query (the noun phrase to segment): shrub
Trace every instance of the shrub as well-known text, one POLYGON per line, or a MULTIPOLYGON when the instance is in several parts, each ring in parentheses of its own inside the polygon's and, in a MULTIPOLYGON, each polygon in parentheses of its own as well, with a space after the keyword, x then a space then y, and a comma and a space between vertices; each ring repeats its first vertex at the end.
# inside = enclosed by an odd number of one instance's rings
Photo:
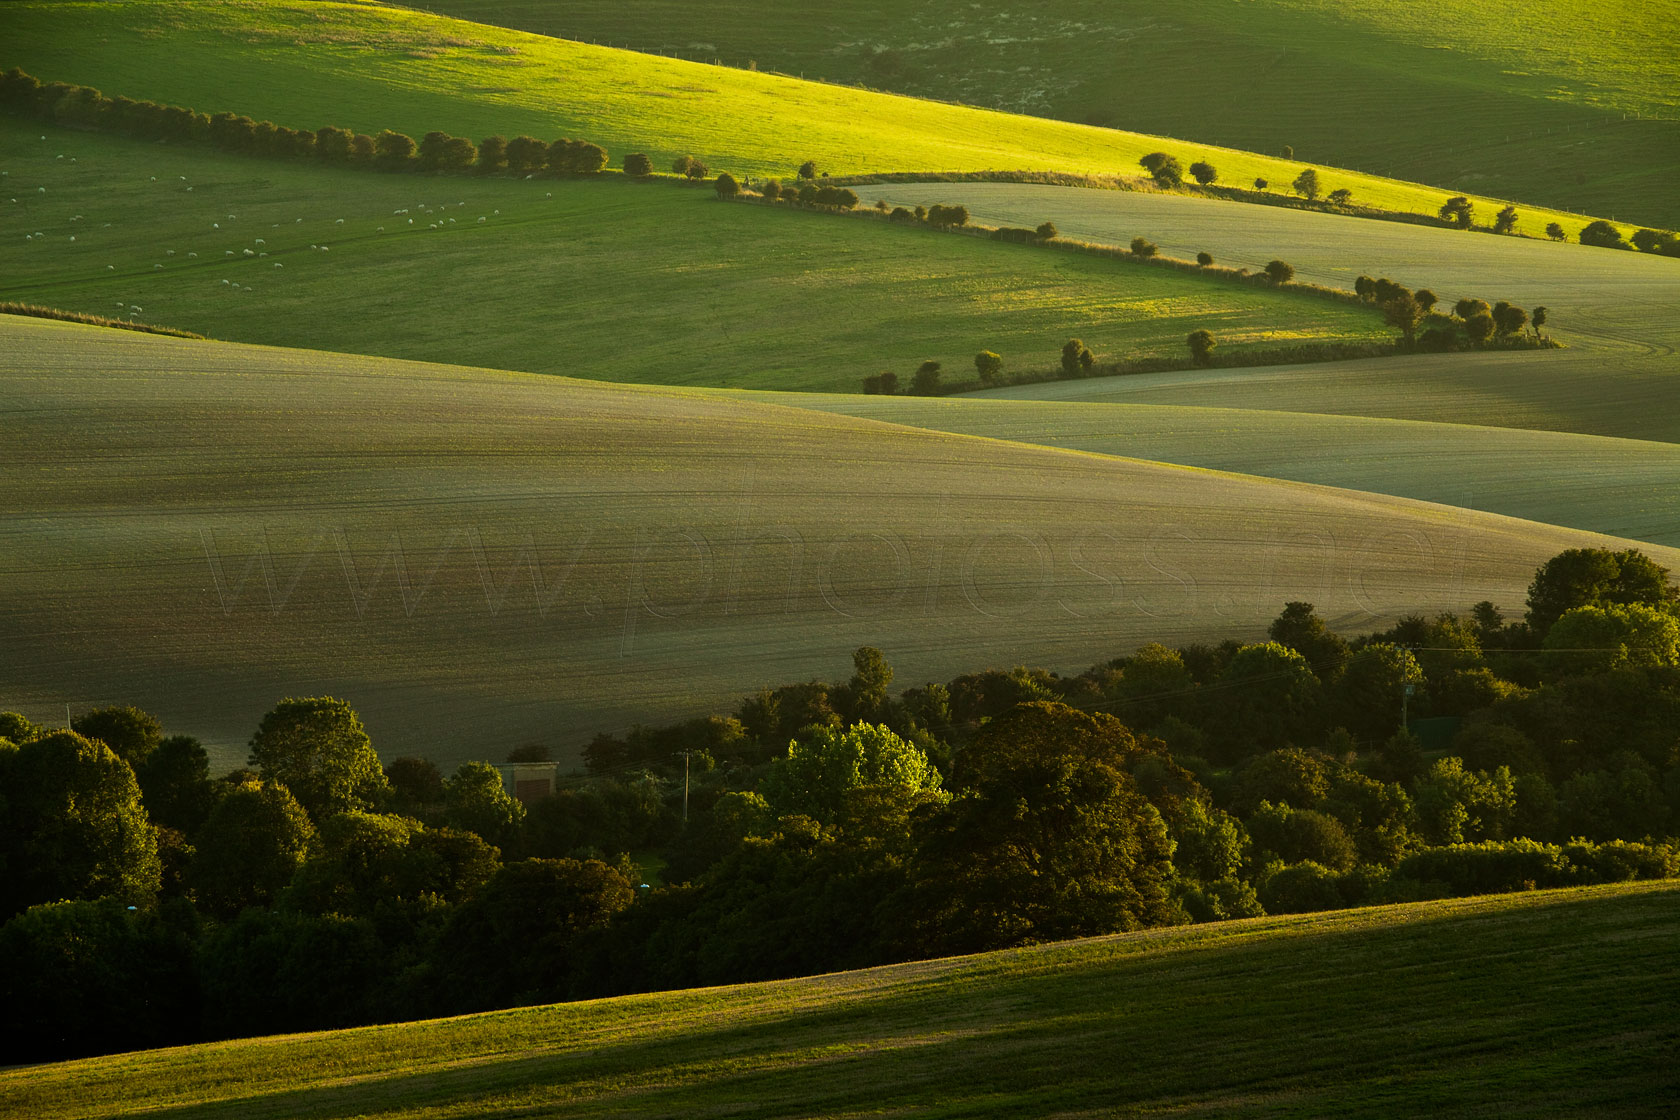
POLYGON ((1001 357, 997 353, 987 350, 982 350, 975 355, 974 362, 978 375, 983 382, 990 382, 996 379, 1001 372, 1003 363, 1001 357))
POLYGON ((376 164, 387 170, 399 170, 405 168, 412 162, 416 149, 416 142, 407 135, 390 130, 383 130, 374 138, 376 164))
POLYGON ((1294 157, 1294 148, 1290 145, 1283 145, 1281 152, 1282 158, 1286 160, 1292 160, 1294 157))
POLYGON ((623 169, 626 174, 635 177, 646 177, 652 174, 653 170, 652 161, 646 153, 627 153, 623 159, 623 169))
POLYGON ((1406 345, 1410 347, 1415 343, 1416 331, 1426 313, 1415 297, 1407 292, 1403 292, 1383 304, 1385 322, 1401 331, 1406 345))
POLYGON ((882 394, 892 395, 897 393, 898 381, 896 373, 889 371, 883 371, 880 375, 880 390, 882 394))
POLYGON ((1203 251, 1197 253, 1196 261, 1199 266, 1204 267, 1210 266, 1214 263, 1214 259, 1210 253, 1203 251))
POLYGON ((969 214, 966 207, 960 205, 950 206, 936 204, 926 211, 926 219, 929 224, 943 228, 962 227, 969 221, 969 214))
POLYGON ((1130 251, 1135 256, 1146 259, 1155 256, 1158 252, 1158 246, 1143 237, 1134 237, 1130 244, 1130 251))
POLYGON ((1310 201, 1316 200, 1320 191, 1320 182, 1316 170, 1308 168, 1300 173, 1292 183, 1292 187, 1296 193, 1310 201))
POLYGON ((740 191, 740 185, 731 173, 722 172, 715 178, 714 187, 717 197, 724 200, 736 198, 740 191))
POLYGON ((1571 885, 1570 861, 1559 847, 1525 839, 1433 847, 1403 858, 1395 870, 1396 877, 1442 884, 1451 896, 1509 892, 1530 889, 1571 885))
POLYGON ((709 173, 709 167, 702 161, 698 159, 692 159, 688 166, 685 174, 688 179, 695 182, 705 179, 709 173))
POLYGON ((940 387, 941 363, 934 360, 927 360, 920 365, 913 379, 911 390, 914 394, 928 396, 937 395, 940 387))
POLYGON ((1493 309, 1492 313, 1497 333, 1500 337, 1507 337, 1523 330, 1529 321, 1526 310, 1501 300, 1493 309))
POLYGON ((1509 234, 1513 232, 1519 219, 1519 213, 1513 205, 1508 205, 1497 212, 1493 229, 1496 234, 1509 234))
POLYGON ((1212 355, 1216 347, 1216 342, 1211 332, 1201 329, 1188 334, 1187 341, 1194 363, 1199 366, 1206 366, 1211 363, 1212 355))
POLYGON ((1367 275, 1357 277, 1354 286, 1355 293, 1362 299, 1367 300, 1374 299, 1377 280, 1367 275))
POLYGON ((1578 237, 1579 243, 1585 245, 1618 249, 1625 249, 1629 248, 1618 229, 1607 221, 1600 219, 1591 223, 1582 230, 1578 237))
POLYGON ((1454 196, 1442 204, 1438 211, 1438 215, 1442 218, 1454 222, 1458 229, 1471 229, 1474 206, 1466 196, 1454 196))
POLYGON ((1495 321, 1490 313, 1484 311, 1474 314, 1465 320, 1465 331, 1467 336, 1472 343, 1479 345, 1483 343, 1494 334, 1496 327, 1495 321))
POLYGON ((324 162, 335 163, 348 163, 351 158, 351 146, 353 134, 350 130, 331 126, 319 128, 316 133, 315 155, 324 162))
POLYGON ((1425 315, 1429 314, 1438 303, 1440 299, 1429 289, 1421 289, 1414 293, 1414 298, 1423 311, 1425 315))
POLYGON ((817 166, 814 161, 808 160, 800 165, 797 170, 797 177, 800 179, 814 179, 817 175, 817 166))
POLYGON ((915 214, 911 211, 901 206, 893 208, 889 216, 889 220, 900 222, 907 222, 916 220, 915 214))
POLYGON ((493 135, 484 138, 478 143, 477 164, 479 171, 486 174, 504 171, 507 165, 507 139, 500 135, 493 135))
POLYGON ((694 156, 688 155, 682 155, 673 160, 671 167, 672 173, 681 176, 687 176, 690 168, 695 162, 694 156))
MULTIPOLYGON (((810 181, 802 181, 794 197, 800 205, 815 205, 819 191, 817 187, 810 181)), ((783 197, 788 197, 788 193, 784 190, 783 197)))
POLYGON ((546 166, 556 174, 597 174, 607 166, 608 158, 605 149, 588 141, 561 139, 549 144, 546 155, 546 166))
POLYGON ((847 188, 840 188, 829 186, 824 186, 816 189, 815 200, 818 205, 844 210, 854 209, 859 203, 859 196, 853 191, 847 188))
POLYGON ((351 138, 351 160, 353 164, 364 165, 372 164, 375 160, 377 155, 377 149, 374 137, 358 133, 351 138))
POLYGON ((1558 223, 1554 221, 1547 224, 1545 231, 1548 237, 1555 241, 1561 242, 1567 240, 1567 234, 1563 227, 1558 223))
POLYGON ((1094 356, 1080 339, 1072 338, 1065 343, 1061 351, 1061 368, 1068 376, 1076 376, 1089 372, 1094 363, 1094 356))
POLYGON ((1294 278, 1295 270, 1288 263, 1278 259, 1274 259, 1266 264, 1264 271, 1274 284, 1282 284, 1290 282, 1294 278))
POLYGON ((1531 315, 1531 324, 1538 336, 1541 328, 1545 325, 1548 320, 1548 309, 1544 306, 1536 306, 1531 315))
POLYGON ((1345 207, 1350 205, 1352 201, 1352 191, 1347 188, 1339 188, 1330 192, 1326 200, 1333 205, 1340 207, 1345 207))
POLYGON ((1199 184, 1206 186, 1218 180, 1218 173, 1215 167, 1206 161, 1196 161, 1190 166, 1189 173, 1199 184))
POLYGON ((1266 878, 1257 892, 1259 900, 1269 914, 1305 913, 1343 908, 1345 904, 1337 884, 1338 876, 1335 871, 1310 861, 1278 869, 1266 878))
POLYGON ((773 178, 765 181, 760 188, 760 195, 767 202, 774 203, 783 195, 782 183, 777 179, 773 178))
POLYGON ((1253 183, 1255 190, 1263 192, 1269 189, 1270 184, 1268 180, 1264 178, 1256 178, 1253 183))
POLYGON ((1054 239, 1058 236, 1059 232, 1057 228, 1053 222, 1047 220, 1039 225, 1034 232, 1039 239, 1046 240, 1054 239))

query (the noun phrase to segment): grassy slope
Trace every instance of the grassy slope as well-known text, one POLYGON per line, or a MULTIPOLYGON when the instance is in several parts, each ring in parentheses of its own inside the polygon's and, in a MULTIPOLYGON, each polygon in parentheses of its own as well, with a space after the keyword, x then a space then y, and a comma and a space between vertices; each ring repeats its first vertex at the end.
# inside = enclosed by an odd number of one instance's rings
POLYGON ((1181 1113, 1371 1117, 1492 1113, 1504 1116, 1664 1116, 1680 1089, 1680 1038, 1671 1013, 1680 988, 1672 946, 1680 933, 1680 888, 1663 882, 1486 898, 1166 930, 783 982, 633 997, 341 1032, 252 1040, 117 1056, 0 1073, 0 1113, 36 1118, 116 1116, 142 1107, 170 1117, 474 1117, 671 1115, 794 1116, 1067 1116, 1181 1113))
POLYGON ((1680 547, 1680 447, 1670 443, 1471 425, 1246 409, 993 399, 764 394, 767 400, 923 428, 1189 465, 1414 498, 1680 547))
POLYGON ((996 350, 1011 369, 1051 368, 1069 335, 1080 335, 1103 355, 1183 354, 1186 333, 1211 327, 1237 349, 1312 340, 1389 338, 1376 313, 1299 294, 1280 294, 1178 273, 861 221, 717 202, 711 190, 624 181, 538 182, 382 175, 266 161, 60 130, 48 133, 0 120, 0 170, 20 201, 0 213, 0 235, 10 266, 0 281, 0 296, 107 316, 138 305, 139 317, 228 339, 637 382, 857 391, 861 377, 891 368, 907 379, 922 359, 937 357, 972 376, 971 356, 982 347, 996 350))
MULTIPOLYGON (((195 0, 46 3, 15 0, 2 8, 7 32, 0 65, 18 64, 44 79, 74 81, 134 97, 150 97, 212 111, 228 108, 298 127, 337 123, 371 131, 388 126, 417 135, 433 128, 478 137, 490 132, 588 136, 615 153, 645 149, 664 159, 689 151, 716 167, 739 172, 789 174, 801 159, 814 158, 833 171, 1043 169, 1089 172, 1135 172, 1140 155, 1164 146, 1190 160, 1207 155, 1231 183, 1246 183, 1259 176, 1287 184, 1302 165, 1235 151, 1167 142, 1154 137, 960 107, 596 47, 375 5, 279 0, 233 5, 195 0)), ((1442 190, 1343 171, 1325 171, 1325 190, 1346 185, 1365 203, 1432 213, 1442 201, 1442 190)), ((1523 228, 1538 234, 1550 215, 1531 210, 1523 228)), ((1555 216, 1572 230, 1584 223, 1571 215, 1555 216)))
MULTIPOLYGON (((169 726, 235 749, 277 696, 329 692, 353 699, 385 753, 425 752, 443 761, 500 754, 498 743, 540 738, 569 749, 603 729, 700 713, 768 683, 836 673, 857 644, 884 648, 906 683, 942 678, 978 665, 1025 660, 1074 670, 1149 640, 1183 641, 1256 633, 1286 599, 1309 598, 1335 625, 1361 628, 1404 613, 1519 600, 1536 564, 1564 548, 1615 540, 1396 499, 909 429, 698 393, 163 338, 41 320, 0 319, 0 407, 9 419, 0 457, 6 595, 0 615, 4 703, 36 716, 117 699, 155 710, 169 726)), ((1680 564, 1680 552, 1650 548, 1663 564, 1680 564)))
POLYGON ((1121 243, 1141 233, 1174 255, 1186 256, 1205 248, 1223 263, 1259 267, 1279 252, 1306 279, 1347 288, 1361 272, 1431 289, 1448 302, 1466 296, 1550 307, 1553 333, 1570 347, 1564 351, 1410 356, 1341 365, 1116 378, 991 391, 995 395, 1044 400, 1084 400, 1272 409, 1534 428, 1680 442, 1680 406, 1675 355, 1680 346, 1680 326, 1668 310, 1680 303, 1680 262, 1668 258, 1262 208, 1233 208, 1204 199, 999 184, 964 184, 959 188, 912 185, 893 187, 888 197, 909 202, 938 196, 965 203, 984 221, 1053 220, 1069 236, 1121 243))
POLYGON ((753 58, 761 67, 1075 121, 1090 121, 1235 148, 1274 152, 1289 144, 1303 157, 1434 184, 1674 226, 1680 213, 1672 183, 1680 167, 1680 64, 1670 46, 1680 18, 1677 0, 1631 6, 1602 0, 1503 0, 1446 6, 1415 0, 1208 0, 1193 5, 1156 0, 1061 0, 1039 5, 974 5, 964 0, 933 0, 913 7, 861 0, 826 19, 794 6, 742 5, 728 0, 440 0, 428 7, 473 20, 741 65, 753 58))

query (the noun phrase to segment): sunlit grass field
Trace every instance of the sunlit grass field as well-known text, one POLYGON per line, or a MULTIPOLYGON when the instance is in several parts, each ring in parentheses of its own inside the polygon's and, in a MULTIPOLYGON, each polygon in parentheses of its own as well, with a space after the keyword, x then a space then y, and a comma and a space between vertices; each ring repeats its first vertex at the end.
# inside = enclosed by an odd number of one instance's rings
POLYGON ((1634 5, 1596 0, 1492 0, 1444 5, 1415 0, 1060 0, 1038 5, 974 5, 964 0, 935 0, 912 7, 860 0, 832 18, 814 18, 803 9, 708 0, 437 0, 430 9, 478 21, 739 65, 747 63, 837 81, 1276 154, 1291 144, 1299 157, 1423 182, 1670 226, 1680 224, 1680 198, 1671 187, 1680 169, 1680 64, 1671 46, 1680 24, 1680 3, 1670 0, 1634 5))
POLYGON ((992 349, 1012 372, 1049 371, 1068 337, 1079 336, 1105 361, 1143 357, 1186 358, 1185 335, 1213 329, 1227 354, 1305 343, 1391 341, 1377 312, 1298 293, 1276 292, 1167 270, 860 219, 717 201, 712 189, 610 177, 594 182, 388 175, 272 161, 54 129, 0 122, 0 169, 19 202, 0 201, 0 237, 8 267, 0 279, 0 298, 180 327, 224 339, 638 382, 858 392, 863 377, 892 369, 906 384, 924 359, 945 362, 949 379, 974 378, 973 354, 992 349))
MULTIPOLYGON (((389 127, 416 135, 435 129, 477 137, 491 133, 586 137, 605 145, 614 156, 641 149, 664 161, 687 152, 738 174, 788 174, 807 158, 833 172, 1025 170, 1136 174, 1139 156, 1162 147, 1189 163, 1204 156, 1220 168, 1223 181, 1243 186, 1262 176, 1283 191, 1304 165, 1270 156, 1070 123, 924 101, 544 37, 375 4, 263 0, 234 4, 189 0, 46 3, 15 0, 4 7, 7 34, 0 59, 43 78, 92 85, 109 93, 188 105, 207 112, 229 109, 295 127, 341 124, 368 132, 389 127)), ((1433 214, 1450 191, 1326 167, 1323 188, 1348 187, 1361 204, 1433 214)), ((1584 218, 1535 210, 1526 212, 1521 229, 1538 236, 1549 219, 1578 231, 1584 218)))
MULTIPOLYGON (((1285 601, 1306 598, 1341 629, 1370 629, 1403 614, 1520 601, 1537 564, 1568 547, 1627 547, 1621 540, 1395 498, 910 428, 684 389, 634 386, 193 340, 0 316, 0 408, 9 417, 0 455, 5 705, 37 718, 117 701, 154 710, 172 731, 201 735, 232 766, 260 716, 282 695, 340 694, 355 702, 383 754, 423 753, 445 763, 500 755, 517 742, 546 741, 564 758, 600 731, 724 710, 765 685, 837 675, 857 645, 883 648, 906 684, 946 679, 979 666, 1026 662, 1074 672, 1153 640, 1175 643, 1259 634, 1285 601)), ((1659 562, 1680 567, 1680 551, 1651 547, 1659 562)))
POLYGON ((1485 1113, 1511 1117, 1668 1116, 1680 1087, 1680 1030, 1672 1016, 1680 985, 1673 945, 1680 936, 1680 888, 1662 881, 1168 929, 790 981, 630 997, 354 1030, 203 1045, 0 1072, 0 1114, 41 1119, 146 1114, 185 1118, 334 1117, 418 1118, 563 1116, 934 1117, 1204 1114, 1375 1117, 1485 1113))

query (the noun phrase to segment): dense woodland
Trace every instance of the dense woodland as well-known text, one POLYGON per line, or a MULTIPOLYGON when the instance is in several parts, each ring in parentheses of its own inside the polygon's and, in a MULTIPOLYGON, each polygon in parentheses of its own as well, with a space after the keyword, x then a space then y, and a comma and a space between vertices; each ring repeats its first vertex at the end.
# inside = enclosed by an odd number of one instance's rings
MULTIPOLYGON (((1492 603, 1344 641, 1302 603, 1287 604, 1263 642, 1145 648, 1069 678, 1030 668, 990 670, 892 693, 894 673, 878 650, 858 649, 845 683, 799 682, 746 697, 732 714, 596 737, 557 793, 527 806, 508 797, 492 764, 471 761, 446 777, 426 759, 381 757, 343 699, 282 699, 250 738, 249 768, 213 777, 204 747, 132 707, 91 710, 60 730, 0 714, 0 1001, 33 1010, 4 1024, 9 1060, 38 1060, 182 1041, 430 1016, 574 997, 777 977, 1169 924, 1680 874, 1680 599, 1665 570, 1640 553, 1587 550, 1562 553, 1537 571, 1522 621, 1506 621, 1492 603)), ((540 761, 543 746, 512 750, 513 761, 540 761)))
MULTIPOLYGON (((990 670, 899 691, 880 651, 859 648, 848 681, 788 684, 745 698, 732 714, 596 737, 555 795, 522 806, 489 763, 467 763, 447 777, 423 758, 380 759, 349 703, 328 698, 282 700, 253 733, 247 770, 212 776, 204 746, 131 707, 91 710, 59 729, 0 713, 0 986, 7 1061, 37 1060, 203 1039, 394 1020, 616 993, 779 977, 1177 923, 1680 874, 1680 598, 1666 571, 1636 551, 1570 550, 1537 570, 1521 621, 1487 603, 1348 640, 1328 630, 1307 603, 1287 603, 1264 641, 1171 649, 1153 644, 1072 677, 1026 668, 990 670)), ((539 761, 546 751, 526 745, 512 759, 539 761)))

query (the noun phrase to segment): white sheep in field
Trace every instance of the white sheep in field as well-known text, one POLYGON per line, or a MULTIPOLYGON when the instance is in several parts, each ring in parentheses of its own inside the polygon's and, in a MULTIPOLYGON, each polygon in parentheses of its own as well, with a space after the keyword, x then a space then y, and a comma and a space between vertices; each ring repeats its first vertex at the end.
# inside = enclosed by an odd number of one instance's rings
POLYGON ((136 305, 131 305, 130 308, 131 312, 138 313, 142 312, 144 309, 136 305))
POLYGON ((170 249, 165 251, 167 256, 172 256, 176 255, 176 251, 172 249, 170 249))
POLYGON ((116 270, 114 265, 107 265, 107 270, 112 271, 116 270))
POLYGON ((213 223, 212 228, 218 231, 220 227, 219 223, 213 223))
POLYGON ((477 218, 477 222, 481 224, 487 221, 486 217, 481 216, 477 218))
POLYGON ((335 224, 340 225, 344 224, 344 219, 336 219, 335 224))
POLYGON ((161 263, 159 264, 155 264, 154 267, 155 270, 160 270, 164 267, 161 263))
POLYGON ((243 255, 247 257, 254 257, 256 254, 254 250, 250 249, 243 249, 243 255))
POLYGON ((195 252, 189 252, 186 256, 190 259, 196 258, 198 254, 195 252))
POLYGON ((276 269, 280 269, 283 268, 283 264, 279 263, 275 263, 273 267, 276 269))
POLYGON ((219 282, 224 286, 230 286, 230 281, 226 279, 223 279, 219 282))
POLYGON ((254 242, 255 245, 261 246, 266 244, 265 240, 261 238, 257 238, 254 242))

